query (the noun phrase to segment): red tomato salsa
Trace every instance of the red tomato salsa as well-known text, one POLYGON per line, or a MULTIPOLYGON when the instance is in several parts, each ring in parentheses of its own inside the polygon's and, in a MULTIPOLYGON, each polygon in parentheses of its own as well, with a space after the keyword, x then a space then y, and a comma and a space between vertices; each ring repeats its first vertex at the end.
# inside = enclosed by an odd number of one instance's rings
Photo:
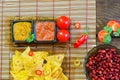
POLYGON ((36 40, 39 41, 53 40, 54 40, 55 35, 54 37, 55 31, 55 23, 51 21, 52 22, 48 21, 44 21, 46 22, 36 22, 36 27, 35 25, 36 33, 36 40))

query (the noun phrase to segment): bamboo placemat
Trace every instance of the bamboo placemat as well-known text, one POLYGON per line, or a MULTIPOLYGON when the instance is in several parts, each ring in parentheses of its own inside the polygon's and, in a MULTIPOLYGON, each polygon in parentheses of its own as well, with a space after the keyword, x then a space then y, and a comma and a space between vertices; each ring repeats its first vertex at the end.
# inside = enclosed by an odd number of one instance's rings
MULTIPOLYGON (((63 53, 66 55, 62 66, 63 66, 64 72, 69 78, 71 80, 86 80, 86 78, 84 74, 83 64, 84 58, 86 54, 86 44, 84 44, 80 47, 77 49, 73 48, 73 44, 78 37, 83 33, 85 32, 86 26, 86 2, 87 0, 35 0, 1 0, 0 3, 0 64, 1 62, 0 68, 0 72, 1 74, 0 79, 5 80, 10 80, 11 78, 9 71, 10 69, 9 62, 10 64, 10 59, 13 53, 14 49, 18 49, 21 50, 25 49, 25 46, 20 46, 18 47, 12 44, 11 45, 10 33, 11 35, 10 31, 9 20, 12 19, 26 19, 26 15, 27 16, 33 19, 36 19, 35 15, 45 17, 56 18, 59 16, 64 15, 69 16, 71 19, 70 34, 71 32, 70 42, 68 43, 59 43, 52 45, 32 45, 32 47, 30 48, 37 50, 45 50, 51 53, 55 54, 59 53, 63 53), (75 29, 73 25, 73 24, 76 20, 77 21, 81 23, 81 28, 79 29, 75 29), (74 64, 75 59, 79 59, 81 61, 81 65, 77 67, 74 64)), ((96 4, 95 0, 88 0, 88 22, 87 23, 89 31, 89 38, 87 42, 87 49, 88 51, 96 45, 96 4)))

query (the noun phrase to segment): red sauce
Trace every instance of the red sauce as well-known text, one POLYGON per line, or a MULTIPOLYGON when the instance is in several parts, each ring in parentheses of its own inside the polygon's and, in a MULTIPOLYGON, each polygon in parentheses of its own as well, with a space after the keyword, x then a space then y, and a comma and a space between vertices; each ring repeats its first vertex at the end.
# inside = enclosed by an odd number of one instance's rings
POLYGON ((55 28, 55 24, 56 23, 47 21, 45 22, 36 22, 36 40, 39 41, 53 40, 54 40, 54 36, 55 32, 54 34, 55 28))

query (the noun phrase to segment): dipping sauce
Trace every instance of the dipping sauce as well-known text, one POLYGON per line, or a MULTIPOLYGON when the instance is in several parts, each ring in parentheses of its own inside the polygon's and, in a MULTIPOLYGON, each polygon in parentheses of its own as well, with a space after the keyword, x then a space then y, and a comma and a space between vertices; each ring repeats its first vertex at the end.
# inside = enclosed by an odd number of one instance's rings
POLYGON ((55 22, 50 21, 47 21, 43 22, 36 22, 35 28, 36 32, 36 40, 39 41, 49 41, 54 40, 55 35, 54 37, 55 31, 55 22))
POLYGON ((15 42, 16 41, 24 41, 28 38, 31 31, 31 28, 32 26, 30 22, 16 22, 15 24, 14 22, 13 29, 13 33, 15 42))

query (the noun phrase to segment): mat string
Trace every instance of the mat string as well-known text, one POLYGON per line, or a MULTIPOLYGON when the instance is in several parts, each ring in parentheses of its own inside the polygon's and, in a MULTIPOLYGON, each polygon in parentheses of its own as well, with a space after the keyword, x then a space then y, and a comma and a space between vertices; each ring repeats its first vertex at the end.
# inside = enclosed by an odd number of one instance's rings
POLYGON ((21 13, 21 1, 19 0, 19 2, 17 3, 19 3, 18 7, 19 7, 18 11, 19 19, 20 21, 21 13))
MULTIPOLYGON (((88 0, 86 0, 86 29, 88 29, 88 0)), ((88 39, 86 42, 86 53, 88 53, 88 39)))
POLYGON ((36 20, 38 20, 38 0, 36 0, 36 20))
MULTIPOLYGON (((71 80, 71 74, 70 71, 71 73, 71 68, 70 64, 71 60, 71 50, 70 49, 71 39, 70 37, 68 44, 68 49, 69 53, 68 51, 69 59, 69 80, 71 80)), ((69 0, 69 17, 71 20, 71 0, 69 0)), ((70 33, 70 29, 69 27, 69 31, 70 33)))
POLYGON ((55 8, 54 4, 54 0, 53 1, 53 21, 54 19, 54 14, 55 16, 54 11, 54 6, 55 8))
MULTIPOLYGON (((53 9, 52 10, 52 16, 54 21, 54 0, 51 1, 53 2, 52 5, 53 9)), ((52 53, 54 53, 54 42, 51 47, 52 49, 52 53)))
POLYGON ((2 19, 1 17, 2 24, 1 28, 2 26, 1 31, 1 57, 0 57, 1 59, 0 64, 1 62, 0 71, 0 80, 2 80, 2 56, 3 52, 2 54, 3 48, 2 49, 3 44, 2 41, 3 43, 3 25, 4 27, 3 22, 4 10, 4 0, 2 0, 2 6, 1 4, 2 8, 2 12, 1 10, 2 14, 1 12, 2 19))

